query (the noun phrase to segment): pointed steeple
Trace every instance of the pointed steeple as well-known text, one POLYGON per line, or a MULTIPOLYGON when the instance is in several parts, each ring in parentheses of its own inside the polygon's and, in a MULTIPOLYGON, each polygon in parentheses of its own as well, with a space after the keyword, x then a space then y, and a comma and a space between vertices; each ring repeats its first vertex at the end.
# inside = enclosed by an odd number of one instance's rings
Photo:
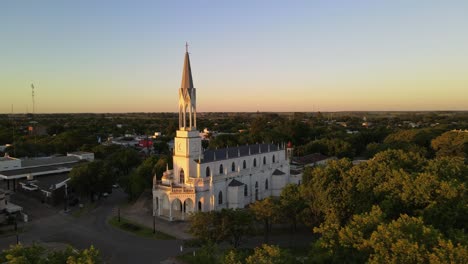
POLYGON ((190 131, 197 128, 196 121, 196 90, 193 84, 190 61, 188 49, 188 44, 186 44, 186 50, 182 78, 181 87, 179 90, 179 102, 178 106, 179 110, 179 129, 190 131))
POLYGON ((189 54, 188 49, 188 45, 186 42, 186 52, 185 56, 183 72, 182 79, 181 88, 188 89, 194 88, 191 70, 189 54))

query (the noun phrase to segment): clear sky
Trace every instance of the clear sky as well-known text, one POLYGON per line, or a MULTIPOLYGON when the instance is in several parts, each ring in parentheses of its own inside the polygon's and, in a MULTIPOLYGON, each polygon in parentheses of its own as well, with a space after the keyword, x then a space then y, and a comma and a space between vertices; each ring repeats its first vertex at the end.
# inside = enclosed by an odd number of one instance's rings
POLYGON ((174 1, 84 1, 33 1, 14 0, 0 2, 0 113, 19 112, 32 111, 31 82, 36 86, 36 112, 176 112, 185 48, 185 41, 189 41, 194 82, 197 91, 198 111, 301 111, 392 110, 468 110, 468 1, 377 1, 266 1, 210 1, 206 0, 174 1))

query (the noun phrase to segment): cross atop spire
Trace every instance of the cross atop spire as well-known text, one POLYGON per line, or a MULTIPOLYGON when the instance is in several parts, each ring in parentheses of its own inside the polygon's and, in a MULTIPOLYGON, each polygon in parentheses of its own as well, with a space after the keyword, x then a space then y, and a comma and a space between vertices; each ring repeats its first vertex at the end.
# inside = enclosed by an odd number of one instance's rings
POLYGON ((186 45, 186 51, 188 54, 188 46, 189 46, 187 41, 185 47, 186 45))

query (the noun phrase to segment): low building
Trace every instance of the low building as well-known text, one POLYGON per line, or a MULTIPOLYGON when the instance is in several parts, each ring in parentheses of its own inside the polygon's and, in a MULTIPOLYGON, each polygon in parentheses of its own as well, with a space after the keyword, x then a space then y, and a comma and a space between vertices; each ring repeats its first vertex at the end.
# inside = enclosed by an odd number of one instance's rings
POLYGON ((36 198, 42 202, 50 204, 55 205, 59 204, 67 198, 69 193, 68 183, 70 180, 69 173, 60 173, 58 174, 48 175, 37 178, 31 179, 26 179, 19 182, 20 186, 19 190, 24 193, 36 198))
POLYGON ((17 213, 22 211, 22 207, 21 207, 10 202, 10 191, 0 189, 0 223, 4 223, 7 219, 9 215, 17 213))
MULTIPOLYGON (((82 162, 88 161, 88 159, 83 156, 81 158, 75 155, 71 155, 69 156, 48 157, 42 158, 32 158, 16 159, 8 157, 16 162, 20 161, 20 167, 18 168, 3 170, 0 164, 0 179, 6 180, 7 189, 10 190, 10 184, 14 192, 20 179, 32 179, 41 176, 63 173, 67 173, 72 170, 72 168, 82 162)), ((5 162, 5 160, 1 160, 0 163, 5 162)), ((11 166, 3 166, 9 168, 11 166)))
POLYGON ((75 152, 67 153, 67 156, 76 157, 80 159, 80 160, 93 161, 94 161, 94 153, 90 152, 86 152, 79 151, 75 152))

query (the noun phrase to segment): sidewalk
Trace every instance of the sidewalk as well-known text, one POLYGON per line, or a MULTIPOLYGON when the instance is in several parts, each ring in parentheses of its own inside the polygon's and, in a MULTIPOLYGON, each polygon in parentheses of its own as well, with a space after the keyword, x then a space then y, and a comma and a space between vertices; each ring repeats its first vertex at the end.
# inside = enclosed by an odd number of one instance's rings
MULTIPOLYGON (((145 226, 152 229, 153 227, 153 220, 152 211, 145 207, 145 201, 139 201, 134 204, 124 208, 121 208, 121 216, 131 221, 145 226)), ((188 222, 177 221, 171 222, 158 217, 155 217, 155 229, 159 231, 173 236, 178 239, 183 240, 188 240, 194 238, 187 231, 189 226, 188 222)))

